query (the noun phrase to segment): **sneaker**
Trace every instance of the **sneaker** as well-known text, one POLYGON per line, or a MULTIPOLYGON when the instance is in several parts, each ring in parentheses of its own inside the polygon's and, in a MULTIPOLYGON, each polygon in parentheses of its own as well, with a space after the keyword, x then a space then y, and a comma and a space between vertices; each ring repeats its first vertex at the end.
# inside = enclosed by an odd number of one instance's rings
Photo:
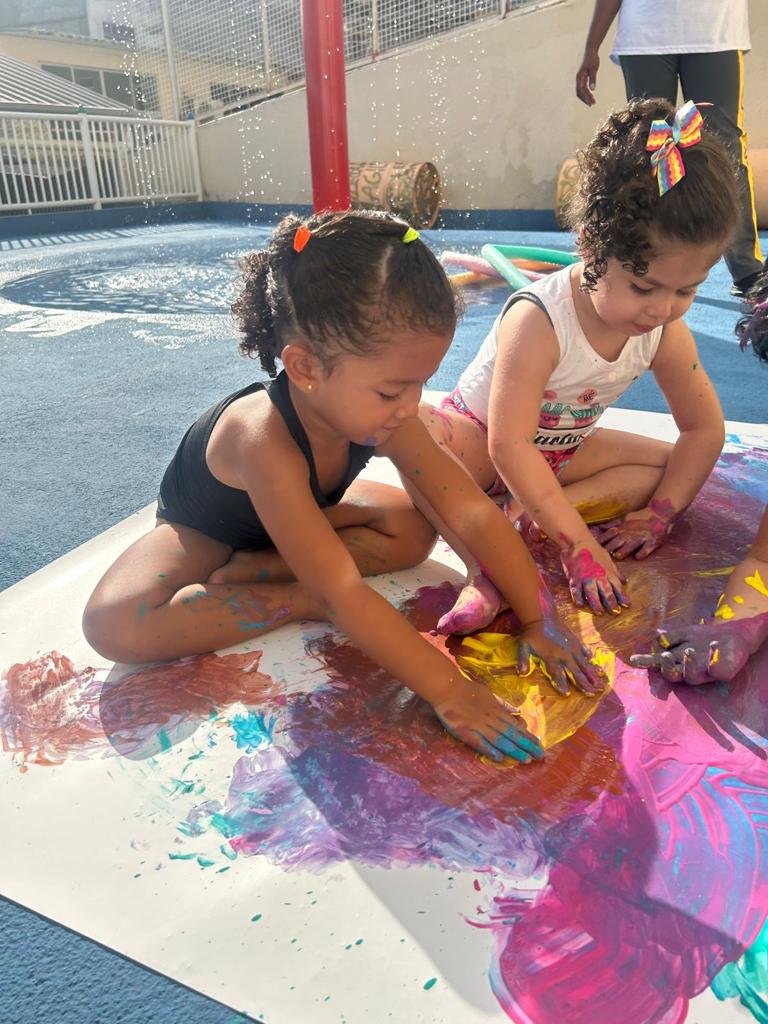
POLYGON ((756 272, 734 282, 729 293, 735 297, 745 299, 755 284, 760 276, 760 272, 756 272))

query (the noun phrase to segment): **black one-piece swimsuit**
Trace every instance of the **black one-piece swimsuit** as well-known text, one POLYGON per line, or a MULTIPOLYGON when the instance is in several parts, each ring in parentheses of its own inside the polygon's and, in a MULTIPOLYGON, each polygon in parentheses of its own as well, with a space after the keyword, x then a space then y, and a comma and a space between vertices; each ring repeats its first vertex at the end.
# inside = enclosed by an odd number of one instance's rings
POLYGON ((158 516, 168 521, 191 527, 236 549, 264 549, 273 545, 260 520, 246 491, 223 484, 209 470, 206 460, 206 450, 214 426, 225 409, 235 400, 263 389, 283 417, 291 435, 307 460, 311 491, 320 509, 338 504, 351 483, 359 474, 376 450, 372 447, 350 443, 348 468, 338 487, 327 496, 320 490, 314 461, 309 441, 291 400, 287 375, 282 371, 275 380, 254 383, 228 396, 207 410, 186 432, 162 479, 158 500, 158 516))

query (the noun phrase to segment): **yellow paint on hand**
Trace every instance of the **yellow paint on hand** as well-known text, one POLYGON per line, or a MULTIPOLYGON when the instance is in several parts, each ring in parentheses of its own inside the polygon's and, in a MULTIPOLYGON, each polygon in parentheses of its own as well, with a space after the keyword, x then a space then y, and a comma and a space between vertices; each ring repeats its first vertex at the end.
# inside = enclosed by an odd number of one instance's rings
POLYGON ((759 569, 756 569, 755 574, 752 576, 745 577, 745 582, 751 587, 763 596, 768 597, 768 588, 762 578, 759 569))
POLYGON ((733 598, 734 603, 740 604, 744 604, 745 602, 744 598, 738 595, 734 595, 733 598))
POLYGON ((735 614, 732 608, 721 600, 721 602, 718 606, 714 614, 714 617, 727 621, 734 618, 735 614))
POLYGON ((518 638, 506 634, 481 633, 465 637, 455 659, 459 667, 468 671, 473 677, 485 680, 494 694, 519 710, 527 728, 537 737, 545 749, 554 747, 572 735, 590 719, 606 694, 612 689, 615 670, 615 655, 611 652, 600 649, 595 653, 594 662, 604 668, 607 676, 604 690, 590 697, 575 689, 566 697, 555 692, 538 657, 532 657, 532 671, 522 677, 516 672, 518 638))
POLYGON ((734 566, 726 566, 707 570, 696 570, 691 574, 698 577, 714 577, 727 576, 732 573, 734 566))
POLYGON ((719 648, 715 647, 711 655, 710 660, 710 664, 716 664, 719 660, 719 648))

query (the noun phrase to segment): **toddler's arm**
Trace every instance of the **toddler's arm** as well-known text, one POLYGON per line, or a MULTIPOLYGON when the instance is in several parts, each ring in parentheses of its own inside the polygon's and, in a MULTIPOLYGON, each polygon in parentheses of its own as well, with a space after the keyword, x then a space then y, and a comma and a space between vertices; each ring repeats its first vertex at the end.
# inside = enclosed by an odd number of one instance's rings
POLYGON ((617 520, 599 525, 594 531, 599 540, 614 557, 620 559, 633 555, 639 559, 645 558, 662 545, 669 535, 676 520, 698 493, 715 465, 724 441, 724 424, 722 411, 714 388, 700 361, 693 336, 683 321, 677 320, 666 327, 652 367, 656 379, 667 400, 680 433, 658 486, 645 508, 634 511, 617 520))
POLYGON ((651 655, 634 655, 629 659, 634 666, 656 668, 668 681, 684 681, 693 685, 714 681, 731 680, 768 638, 768 506, 763 515, 758 534, 747 556, 735 567, 713 617, 704 624, 662 628, 657 631, 651 655))
POLYGON ((532 656, 539 659, 558 689, 566 693, 569 679, 584 692, 591 693, 603 685, 602 672, 589 662, 590 652, 558 620, 553 604, 540 579, 534 561, 513 525, 495 503, 488 498, 459 463, 437 445, 422 422, 414 418, 400 427, 380 450, 380 454, 389 456, 401 473, 422 497, 425 514, 436 516, 433 525, 439 530, 445 526, 466 545, 486 575, 503 595, 524 627, 519 646, 521 654, 518 670, 525 675, 532 656))
POLYGON ((549 537, 559 546, 563 565, 575 604, 587 604, 598 614, 604 607, 616 614, 628 602, 623 590, 623 579, 610 556, 595 540, 581 516, 569 502, 552 470, 535 444, 543 393, 549 379, 559 360, 559 345, 549 319, 537 306, 527 301, 516 303, 502 320, 499 330, 499 341, 489 406, 489 447, 492 460, 510 490, 549 537))
POLYGON ((497 761, 509 756, 524 762, 543 756, 541 745, 526 729, 516 713, 484 687, 464 677, 452 660, 425 640, 406 618, 362 579, 353 558, 313 498, 309 484, 306 461, 282 425, 267 445, 260 436, 249 437, 247 425, 238 437, 231 465, 236 465, 241 482, 272 541, 299 582, 321 600, 330 621, 375 662, 433 705, 444 726, 456 737, 497 761))

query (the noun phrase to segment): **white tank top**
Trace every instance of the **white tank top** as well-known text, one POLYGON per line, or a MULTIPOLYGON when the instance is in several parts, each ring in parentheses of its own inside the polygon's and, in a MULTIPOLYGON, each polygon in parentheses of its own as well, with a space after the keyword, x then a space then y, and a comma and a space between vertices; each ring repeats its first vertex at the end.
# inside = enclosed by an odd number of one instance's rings
POLYGON ((621 55, 701 53, 735 50, 748 51, 750 47, 748 0, 623 0, 619 12, 618 28, 611 56, 615 62, 621 55))
POLYGON ((490 391, 498 344, 498 332, 501 319, 515 301, 533 301, 545 311, 551 321, 560 349, 560 359, 547 383, 542 397, 539 423, 535 441, 537 447, 550 451, 558 451, 577 446, 592 432, 599 418, 651 364, 656 354, 663 330, 661 326, 641 336, 629 337, 617 359, 612 362, 605 360, 590 345, 580 326, 573 299, 569 267, 565 267, 511 296, 498 316, 475 357, 459 378, 458 389, 468 409, 487 426, 490 391))

